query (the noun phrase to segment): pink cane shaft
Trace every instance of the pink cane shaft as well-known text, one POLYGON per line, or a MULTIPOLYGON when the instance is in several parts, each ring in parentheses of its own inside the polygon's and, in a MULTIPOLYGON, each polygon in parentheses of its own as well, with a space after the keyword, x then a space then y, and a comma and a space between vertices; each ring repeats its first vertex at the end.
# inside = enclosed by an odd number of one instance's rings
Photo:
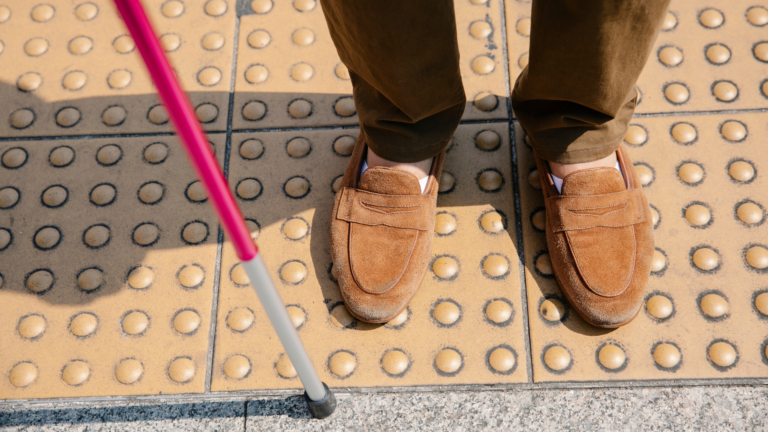
POLYGON ((252 240, 248 228, 220 170, 203 131, 196 117, 189 101, 179 84, 139 0, 115 0, 115 3, 139 50, 179 136, 198 175, 205 188, 213 206, 226 233, 231 240, 241 262, 253 259, 258 253, 256 246, 252 240))

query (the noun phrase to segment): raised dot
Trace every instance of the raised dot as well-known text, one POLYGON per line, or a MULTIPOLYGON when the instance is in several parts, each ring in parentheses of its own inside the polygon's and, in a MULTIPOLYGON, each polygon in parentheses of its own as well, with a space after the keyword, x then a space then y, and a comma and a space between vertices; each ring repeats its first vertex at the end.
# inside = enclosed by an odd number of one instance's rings
POLYGON ((482 5, 487 3, 489 1, 487 0, 470 0, 471 3, 477 5, 482 5))
POLYGON ((759 206, 751 202, 747 202, 740 205, 737 209, 737 217, 744 223, 749 225, 758 223, 763 220, 764 215, 763 210, 759 206))
POLYGON ((451 233, 456 230, 457 222, 454 216, 450 214, 446 213, 440 213, 436 215, 435 228, 435 232, 439 234, 446 235, 451 233))
POLYGON ((164 51, 168 52, 172 52, 176 50, 180 47, 181 43, 181 38, 177 34, 169 33, 167 34, 163 34, 160 38, 160 42, 162 46, 164 51))
POLYGON ((21 362, 14 366, 11 370, 8 377, 10 382, 14 387, 21 388, 27 387, 35 381, 38 375, 38 370, 36 366, 29 362, 21 362))
POLYGON ((442 193, 452 190, 455 184, 455 177, 450 173, 446 171, 442 171, 438 187, 438 191, 442 193))
POLYGON ((495 131, 485 130, 478 134, 475 139, 475 142, 478 148, 489 151, 494 150, 499 147, 500 143, 500 137, 495 131))
POLYGON ((310 29, 302 28, 295 31, 292 35, 292 40, 294 44, 301 46, 305 46, 309 45, 313 43, 315 39, 315 34, 310 29))
POLYGON ((355 140, 352 136, 345 135, 336 139, 333 145, 334 151, 338 154, 343 156, 347 156, 351 155, 354 149, 355 140))
POLYGON ((30 315, 21 319, 17 328, 18 333, 23 337, 27 339, 33 339, 43 334, 46 328, 46 319, 39 315, 30 315))
POLYGON ((762 42, 755 45, 753 49, 753 53, 756 58, 764 62, 768 62, 768 42, 762 42))
POLYGON ((763 26, 768 24, 768 10, 761 6, 753 6, 748 9, 746 15, 748 20, 752 25, 759 26, 763 26))
POLYGON ((250 219, 246 219, 246 223, 247 225, 252 239, 255 240, 257 239, 260 233, 260 227, 256 221, 250 219))
POLYGON ((618 369, 624 365, 626 360, 626 355, 623 349, 615 345, 608 344, 601 348, 598 354, 598 359, 601 365, 606 368, 612 370, 618 369))
POLYGON ((311 11, 315 8, 317 4, 315 0, 294 0, 293 5, 295 9, 301 12, 307 12, 311 11))
POLYGON ((706 56, 709 61, 714 64, 722 64, 727 63, 731 56, 731 51, 725 46, 721 44, 713 44, 707 48, 706 52, 706 56))
POLYGON ((246 330, 250 328, 253 323, 255 319, 254 315, 249 309, 245 308, 236 308, 229 313, 227 317, 227 326, 236 331, 241 332, 246 330))
POLYGON ((338 99, 334 106, 334 110, 336 114, 342 117, 350 117, 356 113, 356 109, 353 98, 349 97, 346 97, 338 99))
POLYGON ((348 68, 343 64, 341 63, 337 65, 335 69, 335 73, 337 77, 343 80, 350 80, 350 76, 348 68))
POLYGON ((267 68, 262 65, 253 65, 248 68, 245 72, 245 78, 249 83, 254 84, 258 84, 266 81, 269 75, 267 68))
POLYGON ((519 57, 518 62, 518 66, 522 69, 523 69, 528 66, 529 60, 529 55, 528 53, 524 53, 519 57))
POLYGON ((118 37, 113 41, 113 47, 118 53, 122 54, 126 54, 132 52, 135 48, 135 43, 132 37, 127 35, 122 35, 118 37))
POLYGON ((709 359, 718 366, 723 367, 727 367, 733 365, 736 360, 737 353, 732 345, 726 342, 716 342, 709 347, 708 352, 709 359))
POLYGON ((672 12, 667 12, 662 23, 661 30, 664 31, 668 31, 676 27, 677 23, 677 19, 674 14, 670 13, 672 12))
POLYGON ((133 236, 134 241, 138 244, 143 246, 147 246, 152 244, 158 239, 159 235, 159 229, 155 225, 148 223, 139 225, 134 231, 133 236))
POLYGON ((102 246, 108 242, 110 237, 110 230, 106 226, 100 225, 96 225, 87 229, 84 235, 84 241, 88 246, 96 248, 102 246))
POLYGON ((509 270, 509 264, 508 260, 504 257, 499 255, 490 255, 483 260, 482 265, 483 272, 488 276, 493 277, 499 277, 503 276, 507 274, 509 270))
POLYGON ((721 12, 714 9, 705 9, 699 16, 699 20, 701 24, 705 27, 710 28, 716 28, 723 24, 724 18, 721 12))
POLYGON ((685 123, 679 123, 674 125, 671 131, 672 137, 678 142, 683 144, 687 144, 693 142, 697 137, 697 133, 695 128, 691 124, 685 123))
POLYGON ((293 240, 297 240, 302 238, 306 236, 309 230, 309 225, 303 219, 297 218, 292 218, 287 221, 283 226, 282 231, 284 235, 288 238, 293 240))
POLYGON ((646 304, 646 308, 649 314, 653 317, 657 319, 664 319, 668 317, 672 314, 674 310, 672 302, 666 297, 661 295, 655 295, 647 300, 646 304))
POLYGON ((24 48, 25 52, 30 56, 36 57, 42 55, 47 52, 49 46, 48 42, 44 39, 40 38, 34 38, 25 43, 24 48))
POLYGON ((666 65, 672 67, 679 65, 683 59, 683 54, 678 48, 669 46, 661 49, 658 53, 658 57, 661 62, 666 65))
POLYGON ((137 335, 141 334, 146 331, 149 325, 149 317, 144 313, 140 311, 134 311, 129 313, 123 317, 121 326, 123 330, 126 334, 133 335, 137 335))
POLYGON ((664 94, 666 99, 671 102, 675 104, 681 104, 685 102, 689 99, 689 93, 688 88, 681 84, 675 83, 667 86, 664 90, 664 94))
POLYGON ((745 161, 736 161, 731 163, 729 167, 729 174, 734 180, 742 182, 746 182, 751 180, 754 178, 755 172, 754 167, 749 163, 745 161))
POLYGON ((69 44, 68 48, 71 53, 75 55, 82 55, 88 53, 93 47, 93 42, 90 38, 83 36, 79 36, 72 39, 69 44))
POLYGON ((719 318, 729 313, 729 305, 727 300, 719 294, 710 293, 701 298, 700 303, 701 311, 706 315, 713 318, 719 318))
POLYGON ((230 273, 230 277, 233 282, 238 285, 247 285, 251 283, 246 272, 243 266, 239 262, 231 269, 230 273))
POLYGON ((503 182, 503 178, 500 173, 494 170, 486 170, 481 173, 477 181, 481 189, 488 191, 496 191, 502 186, 503 182))
POLYGON ((116 191, 113 185, 106 184, 101 185, 97 186, 91 191, 90 196, 90 200, 95 204, 99 206, 107 205, 113 202, 116 196, 116 191))
POLYGON ((499 347, 492 351, 488 358, 488 362, 491 367, 495 370, 502 373, 510 371, 515 365, 516 361, 513 353, 507 348, 499 347))
POLYGON ((139 380, 143 374, 144 370, 143 366, 140 361, 133 359, 124 359, 115 367, 115 378, 120 382, 124 384, 133 384, 139 380))
POLYGON ((138 193, 139 199, 143 202, 147 204, 152 204, 156 203, 162 199, 164 194, 164 189, 162 185, 155 182, 144 184, 140 189, 138 193))
POLYGON ((712 90, 713 93, 718 100, 723 101, 729 102, 734 100, 738 95, 738 88, 731 82, 722 81, 715 84, 712 90))
POLYGON ((71 386, 76 386, 80 385, 86 381, 90 375, 90 368, 86 362, 80 360, 76 360, 68 363, 62 371, 61 379, 67 384, 71 386))
MULTIPOLYGON (((268 46, 271 40, 271 37, 269 33, 263 30, 256 30, 249 34, 247 40, 249 45, 253 48, 259 49, 268 46)), ((255 4, 261 0, 254 0, 253 4, 255 4)), ((269 0, 265 0, 270 4, 271 9, 271 3, 269 0)))
POLYGON ((16 84, 19 89, 23 91, 28 92, 36 90, 42 83, 42 79, 40 75, 33 72, 29 72, 19 77, 16 84))
POLYGON ((218 117, 219 111, 217 106, 213 104, 209 103, 203 103, 198 106, 195 110, 196 118, 202 123, 210 123, 214 121, 218 117))
POLYGON ((174 381, 178 383, 185 383, 191 381, 195 374, 195 364, 191 359, 182 357, 183 358, 178 358, 172 361, 168 368, 168 376, 174 381))
POLYGON ((110 73, 108 79, 108 83, 111 88, 116 89, 121 89, 126 87, 130 84, 132 79, 132 73, 126 70, 117 70, 110 73))
POLYGON ((408 310, 405 308, 402 312, 393 319, 386 324, 387 327, 395 327, 399 326, 403 324, 407 321, 409 314, 408 310))
POLYGON ((762 270, 768 268, 768 251, 765 247, 759 246, 753 246, 746 251, 745 258, 748 264, 752 267, 756 269, 762 270))
POLYGON ((201 69, 197 76, 199 83, 205 86, 212 86, 217 84, 220 82, 222 75, 220 70, 214 67, 206 67, 201 69))
POLYGON ((307 139, 303 138, 294 138, 287 143, 286 149, 288 153, 291 157, 298 158, 305 156, 311 151, 311 144, 307 139))
POLYGON ((354 371, 357 365, 356 359, 354 355, 345 351, 341 351, 334 354, 330 357, 328 365, 332 373, 341 378, 345 378, 351 375, 354 371))
POLYGON ((546 320, 552 322, 556 322, 562 320, 566 313, 565 307, 561 301, 555 298, 550 298, 543 301, 540 306, 539 311, 542 317, 546 320))
POLYGON ((702 226, 707 224, 711 219, 711 214, 708 208, 702 205, 695 204, 686 208, 685 213, 685 217, 691 225, 696 226, 702 226))
POLYGON ((454 277, 458 272, 459 268, 458 263, 454 258, 446 256, 437 258, 432 265, 432 270, 437 277, 443 279, 449 279, 454 277))
POLYGON ((28 127, 33 123, 35 119, 35 115, 33 111, 29 109, 24 108, 15 111, 11 114, 10 119, 11 126, 17 129, 24 129, 28 127))
POLYGON ((384 355, 381 360, 381 365, 385 372, 391 375, 397 375, 401 374, 407 370, 410 364, 410 361, 407 355, 403 352, 399 350, 392 350, 384 355))
POLYGON ((354 317, 349 313, 347 309, 343 304, 339 304, 333 308, 330 312, 329 317, 330 322, 335 326, 341 328, 346 328, 352 325, 356 321, 354 317))
POLYGON ((295 65, 291 69, 290 74, 292 78, 296 81, 303 82, 311 79, 314 73, 314 69, 311 65, 304 63, 300 63, 295 65))
POLYGON ((538 169, 537 169, 530 172, 527 178, 528 180, 529 185, 535 189, 540 189, 542 188, 539 174, 538 169))
POLYGON ((285 378, 293 378, 297 376, 297 373, 287 354, 282 354, 278 359, 275 365, 276 370, 279 375, 285 378))
POLYGON ((48 21, 53 17, 55 12, 54 8, 50 5, 46 4, 40 4, 32 9, 31 14, 30 13, 32 19, 37 22, 44 22, 48 21))
POLYGON ((290 319, 295 328, 298 328, 302 326, 306 320, 306 315, 304 311, 300 308, 296 306, 287 306, 286 309, 288 313, 290 319))
POLYGON ((306 179, 302 177, 293 177, 286 182, 284 188, 285 193, 292 197, 297 198, 303 197, 308 193, 310 185, 306 179))
POLYGON ((188 199, 194 202, 201 202, 206 200, 207 198, 206 192, 203 186, 199 181, 195 181, 189 185, 185 193, 188 199))
POLYGON ((495 211, 491 211, 486 213, 481 217, 480 224, 483 230, 488 233, 496 233, 501 232, 504 228, 504 220, 501 214, 495 211))
POLYGON ((56 120, 57 124, 63 127, 71 127, 78 123, 81 117, 81 112, 77 109, 72 107, 68 107, 59 111, 56 116, 56 120))
POLYGON ((304 118, 310 115, 312 111, 312 107, 311 103, 303 99, 299 99, 292 102, 291 103, 288 108, 289 114, 294 118, 304 118))
POLYGON ((147 117, 151 123, 158 125, 166 124, 169 120, 169 116, 167 111, 165 107, 161 105, 154 105, 149 111, 147 117))
POLYGON ((256 139, 249 139, 242 142, 239 148, 239 152, 241 156, 245 159, 249 160, 253 160, 259 158, 263 154, 264 148, 263 144, 260 140, 256 139))
POLYGON ((486 38, 491 34, 492 30, 492 26, 488 22, 484 21, 476 21, 471 24, 469 29, 471 36, 477 39, 481 39, 486 38))
POLYGON ((702 168, 698 164, 692 163, 683 163, 678 169, 678 175, 680 179, 686 183, 690 184, 694 184, 698 183, 703 179, 704 173, 702 168))
POLYGON ((768 292, 763 292, 755 297, 754 303, 757 310, 762 314, 768 316, 768 292))
POLYGON ((549 276, 554 274, 550 257, 548 253, 544 253, 537 258, 535 263, 535 267, 542 275, 549 276))
POLYGON ((443 301, 436 306, 433 311, 432 314, 435 320, 444 325, 452 325, 460 318, 461 312, 459 308, 455 303, 448 301, 443 301))
POLYGON ((13 206, 18 202, 19 198, 19 192, 13 188, 8 187, 0 189, 0 209, 4 209, 9 208, 13 206))
POLYGON ((218 17, 222 15, 227 11, 228 7, 227 3, 222 0, 209 0, 205 5, 204 9, 205 13, 209 15, 209 16, 218 17))
MULTIPOLYGON (((0 230, 0 250, 4 250, 10 243, 12 239, 12 237, 9 230, 4 228, 3 228, 1 229, 0 230)), ((0 275, 0 288, 2 288, 3 283, 2 278, 0 275)))
POLYGON ((706 271, 712 270, 719 266, 720 259, 716 251, 706 247, 703 247, 698 249, 693 253, 692 260, 695 266, 700 269, 706 271))
POLYGON ((730 141, 737 142, 742 140, 746 137, 747 133, 746 127, 740 122, 732 120, 727 121, 721 126, 720 131, 723 137, 730 141))
POLYGON ((99 269, 95 268, 91 268, 84 271, 79 274, 77 278, 77 281, 79 288, 85 291, 92 291, 102 286, 104 281, 104 277, 103 272, 99 269))
POLYGON ((169 18, 174 18, 180 16, 184 11, 184 4, 180 1, 175 0, 171 0, 164 3, 161 8, 161 11, 163 15, 169 18))
POLYGON ((201 285, 204 279, 205 274, 202 268, 197 265, 189 265, 183 267, 180 271, 177 277, 178 280, 181 285, 186 288, 193 288, 197 287, 201 285))
POLYGON ((74 158, 75 154, 72 148, 65 146, 61 146, 52 150, 49 156, 50 163, 56 167, 62 167, 66 166, 70 164, 74 158))
POLYGON ((645 165, 639 164, 634 165, 634 170, 642 186, 647 186, 653 181, 654 177, 653 171, 645 165))
POLYGON ((129 285, 133 288, 138 289, 145 289, 151 285, 154 279, 154 272, 149 267, 140 266, 135 268, 129 273, 127 281, 129 285))
POLYGON ((494 300, 487 305, 485 309, 485 314, 488 319, 493 322, 497 324, 502 324, 508 322, 512 316, 513 310, 509 303, 502 300, 494 300))
POLYGON ((481 75, 485 75, 491 73, 495 68, 495 64, 493 60, 487 56, 482 55, 477 57, 473 60, 471 65, 474 72, 481 75))
POLYGON ((68 90, 75 91, 81 89, 85 85, 87 81, 87 77, 85 73, 78 71, 73 71, 68 73, 63 77, 62 84, 64 88, 68 90))
POLYGON ((447 348, 439 352, 435 358, 435 365, 441 372, 450 374, 458 371, 462 365, 462 357, 455 349, 447 348))
POLYGON ((238 184, 236 188, 236 192, 239 197, 243 199, 249 200, 253 199, 257 197, 261 194, 262 188, 261 184, 258 180, 254 179, 245 179, 238 184))
POLYGON ((332 190, 336 193, 341 189, 342 179, 343 181, 343 176, 339 176, 333 181, 332 186, 332 190))
POLYGON ((4 23, 5 22, 9 19, 11 15, 11 11, 8 7, 3 5, 4 6, 0 6, 0 23, 4 23))
POLYGON ((192 333, 197 330, 201 322, 201 319, 198 313, 192 310, 185 310, 180 312, 174 317, 173 322, 174 329, 178 332, 184 334, 188 334, 192 333))
POLYGON ((206 239, 208 235, 208 227, 204 223, 198 222, 194 222, 185 226, 182 232, 182 236, 184 240, 188 243, 193 244, 198 244, 206 239))
POLYGON ((95 18, 99 11, 98 7, 94 3, 86 2, 88 3, 83 3, 77 6, 75 10, 75 14, 78 19, 82 21, 89 21, 95 18))
POLYGON ((630 125, 625 135, 624 139, 628 144, 635 145, 640 145, 644 144, 647 140, 647 134, 644 128, 638 125, 630 125))
POLYGON ((123 107, 117 106, 112 106, 105 110, 102 115, 102 119, 103 123, 109 126, 114 126, 122 124, 125 120, 127 115, 126 111, 123 107))
POLYGON ((302 263, 297 261, 292 261, 283 265, 280 271, 280 276, 282 280, 286 283, 293 284, 297 284, 301 282, 306 278, 307 274, 307 270, 306 266, 302 263))
POLYGON ((517 33, 523 36, 530 36, 531 30, 531 19, 529 18, 523 18, 518 21, 516 25, 516 29, 517 33))
POLYGON ((248 358, 242 355, 234 355, 226 360, 223 366, 223 371, 227 378, 238 380, 244 378, 250 374, 252 366, 248 358))
POLYGON ((482 92, 475 97, 473 101, 473 105, 478 109, 486 112, 494 110, 498 105, 498 101, 497 97, 493 94, 488 92, 482 92))
POLYGON ((243 117, 247 120, 255 121, 263 118, 266 113, 266 106, 264 103, 257 101, 253 101, 248 103, 243 107, 242 112, 243 117))
POLYGON ((57 246, 61 238, 61 234, 59 230, 55 228, 51 227, 45 227, 38 231, 35 235, 35 244, 41 249, 47 250, 57 246))
POLYGON ((541 231, 544 231, 546 227, 546 212, 542 209, 533 214, 531 218, 531 221, 534 227, 541 231))
POLYGON ((16 147, 8 150, 3 154, 2 159, 2 165, 8 168, 18 168, 22 166, 27 160, 27 153, 24 149, 16 147))
POLYGON ((571 359, 570 353, 563 347, 554 345, 550 347, 544 354, 544 362, 546 366, 555 371, 561 371, 565 369, 570 365, 571 359))
POLYGON ((79 337, 86 337, 93 333, 98 328, 98 319, 93 315, 89 313, 80 313, 73 318, 70 323, 69 329, 72 334, 79 337))

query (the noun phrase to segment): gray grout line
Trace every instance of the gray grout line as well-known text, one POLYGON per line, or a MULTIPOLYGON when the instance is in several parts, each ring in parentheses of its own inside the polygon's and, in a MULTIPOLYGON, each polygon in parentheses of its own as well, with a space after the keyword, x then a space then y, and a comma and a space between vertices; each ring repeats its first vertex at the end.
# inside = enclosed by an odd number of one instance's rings
POLYGON ((765 113, 768 112, 768 108, 755 108, 753 109, 741 109, 721 110, 699 111, 664 112, 646 113, 635 113, 634 118, 659 117, 695 116, 732 114, 765 113))

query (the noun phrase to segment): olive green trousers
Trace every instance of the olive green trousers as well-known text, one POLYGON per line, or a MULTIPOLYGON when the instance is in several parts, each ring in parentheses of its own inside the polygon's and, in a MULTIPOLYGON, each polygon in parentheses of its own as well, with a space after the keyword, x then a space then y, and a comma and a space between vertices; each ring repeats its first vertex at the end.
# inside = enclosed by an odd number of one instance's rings
MULTIPOLYGON (((626 131, 637 101, 635 85, 653 46, 670 0, 532 0, 529 63, 516 80, 511 95, 513 111, 538 155, 546 160, 562 163, 588 162, 605 157, 617 149, 626 131)), ((400 162, 416 162, 435 156, 448 145, 464 111, 466 99, 462 83, 453 0, 320 0, 338 54, 349 70, 362 133, 372 151, 385 159, 400 162)))

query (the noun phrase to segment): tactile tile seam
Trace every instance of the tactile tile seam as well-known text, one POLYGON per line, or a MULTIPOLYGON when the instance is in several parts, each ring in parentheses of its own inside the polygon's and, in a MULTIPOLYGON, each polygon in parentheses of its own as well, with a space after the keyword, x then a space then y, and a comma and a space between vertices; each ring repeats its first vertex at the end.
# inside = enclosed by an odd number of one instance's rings
MULTIPOLYGON (((154 88, 138 53, 111 1, 95 0, 30 2, 15 0, 0 7, 0 65, 0 97, 4 102, 0 108, 0 136, 49 136, 167 132, 172 131, 166 111, 159 104, 154 88)), ((206 130, 226 130, 232 62, 235 17, 234 0, 180 1, 149 0, 144 4, 183 86, 188 93, 206 130)))
MULTIPOLYGON (((357 321, 346 311, 333 276, 329 248, 329 226, 335 186, 345 168, 358 130, 278 132, 234 135, 229 178, 234 192, 253 200, 238 199, 246 218, 250 220, 266 264, 322 380, 330 386, 374 387, 528 382, 517 254, 515 241, 509 142, 506 123, 460 126, 447 154, 438 205, 437 232, 432 251, 433 261, 416 296, 402 315, 386 325, 373 325, 357 321)), ((231 244, 225 243, 222 256, 222 272, 211 390, 216 391, 297 388, 301 385, 254 293, 237 262, 231 244)))
MULTIPOLYGON (((297 0, 292 2, 273 2, 269 0, 253 0, 246 8, 246 14, 240 18, 233 128, 239 130, 284 127, 299 127, 333 125, 353 125, 359 122, 351 95, 352 89, 348 71, 339 59, 319 4, 314 0, 297 0)), ((501 47, 499 2, 493 1, 474 3, 469 0, 457 0, 455 4, 460 48, 462 57, 461 70, 468 101, 463 119, 507 119, 506 99, 507 95, 501 47)))
MULTIPOLYGON (((206 202, 196 203, 187 198, 202 199, 195 177, 178 142, 170 137, 29 141, 21 143, 4 143, 0 148, 0 298, 3 311, 0 315, 0 399, 199 393, 204 392, 217 245, 218 223, 206 202)), ((223 157, 224 135, 212 135, 220 161, 223 157)))
MULTIPOLYGON (((637 113, 654 113, 768 108, 768 35, 768 3, 750 0, 712 3, 708 5, 682 0, 672 0, 660 34, 637 84, 641 96, 637 113)), ((530 2, 506 0, 506 9, 510 77, 513 85, 521 70, 527 65, 530 29, 530 2)))
POLYGON ((768 338, 768 236, 765 211, 768 206, 765 191, 768 186, 762 170, 768 161, 761 140, 768 131, 762 114, 729 114, 700 116, 635 118, 626 137, 626 145, 651 205, 656 247, 645 302, 634 322, 615 330, 601 329, 588 325, 570 309, 553 276, 544 233, 544 206, 531 149, 526 144, 519 124, 515 128, 518 151, 532 358, 535 382, 764 377, 768 366, 766 347, 768 338))

